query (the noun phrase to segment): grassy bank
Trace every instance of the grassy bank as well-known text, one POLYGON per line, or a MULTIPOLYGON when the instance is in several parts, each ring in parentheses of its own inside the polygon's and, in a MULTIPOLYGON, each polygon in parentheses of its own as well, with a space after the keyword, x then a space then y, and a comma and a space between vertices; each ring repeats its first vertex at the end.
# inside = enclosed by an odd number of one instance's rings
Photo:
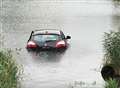
POLYGON ((120 32, 116 32, 112 31, 108 33, 105 33, 104 39, 103 43, 104 41, 104 52, 105 50, 104 59, 104 65, 102 69, 101 73, 106 82, 106 84, 105 88, 118 88, 118 84, 120 87, 120 77, 119 79, 120 75, 120 32))
POLYGON ((14 60, 10 51, 0 51, 0 88, 18 88, 18 71, 19 71, 16 62, 15 64, 15 60, 14 60))

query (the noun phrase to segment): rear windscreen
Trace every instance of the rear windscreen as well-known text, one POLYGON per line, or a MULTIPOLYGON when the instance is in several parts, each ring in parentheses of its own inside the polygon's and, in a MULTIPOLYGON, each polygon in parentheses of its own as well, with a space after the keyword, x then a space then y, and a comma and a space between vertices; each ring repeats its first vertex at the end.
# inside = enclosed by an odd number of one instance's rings
POLYGON ((40 35, 35 35, 33 36, 33 40, 42 42, 49 41, 53 41, 60 40, 62 38, 58 35, 48 35, 38 34, 40 35))

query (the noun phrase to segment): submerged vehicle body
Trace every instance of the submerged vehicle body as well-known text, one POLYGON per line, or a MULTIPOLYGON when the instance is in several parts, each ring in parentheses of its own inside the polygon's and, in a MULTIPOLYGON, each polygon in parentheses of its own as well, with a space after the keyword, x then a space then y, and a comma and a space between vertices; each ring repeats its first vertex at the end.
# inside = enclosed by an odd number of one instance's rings
POLYGON ((62 50, 66 50, 67 49, 69 45, 67 41, 67 40, 71 38, 70 36, 65 36, 63 32, 61 30, 51 29, 40 29, 42 30, 38 30, 32 31, 29 39, 26 46, 27 50, 29 51, 33 50, 31 51, 35 50, 36 51, 51 50, 59 50, 57 51, 62 50))

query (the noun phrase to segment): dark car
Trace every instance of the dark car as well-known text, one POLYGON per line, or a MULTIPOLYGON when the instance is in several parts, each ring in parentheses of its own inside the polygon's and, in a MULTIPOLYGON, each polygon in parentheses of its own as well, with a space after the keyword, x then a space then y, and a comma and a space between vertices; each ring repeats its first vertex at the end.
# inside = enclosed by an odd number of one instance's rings
POLYGON ((61 30, 51 29, 40 29, 42 30, 38 30, 32 31, 29 39, 27 43, 27 47, 26 45, 27 50, 30 50, 28 51, 33 50, 63 50, 67 49, 67 48, 69 44, 67 42, 68 39, 72 39, 71 38, 70 36, 65 36, 63 32, 61 30))

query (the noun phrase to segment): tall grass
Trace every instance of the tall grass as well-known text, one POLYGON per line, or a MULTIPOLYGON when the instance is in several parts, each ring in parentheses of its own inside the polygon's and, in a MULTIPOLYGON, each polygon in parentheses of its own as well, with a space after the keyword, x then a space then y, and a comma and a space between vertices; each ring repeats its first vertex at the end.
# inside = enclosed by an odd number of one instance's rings
POLYGON ((18 88, 18 71, 19 71, 16 63, 15 62, 15 61, 12 56, 12 54, 8 51, 0 51, 0 88, 18 88))
POLYGON ((118 88, 118 82, 114 79, 111 79, 107 80, 106 85, 105 83, 105 88, 118 88))
POLYGON ((104 42, 103 46, 104 45, 105 56, 104 54, 105 58, 105 64, 113 64, 113 66, 118 67, 120 67, 120 32, 115 32, 111 31, 110 33, 105 33, 105 36, 103 37, 105 37, 103 42, 104 42))

